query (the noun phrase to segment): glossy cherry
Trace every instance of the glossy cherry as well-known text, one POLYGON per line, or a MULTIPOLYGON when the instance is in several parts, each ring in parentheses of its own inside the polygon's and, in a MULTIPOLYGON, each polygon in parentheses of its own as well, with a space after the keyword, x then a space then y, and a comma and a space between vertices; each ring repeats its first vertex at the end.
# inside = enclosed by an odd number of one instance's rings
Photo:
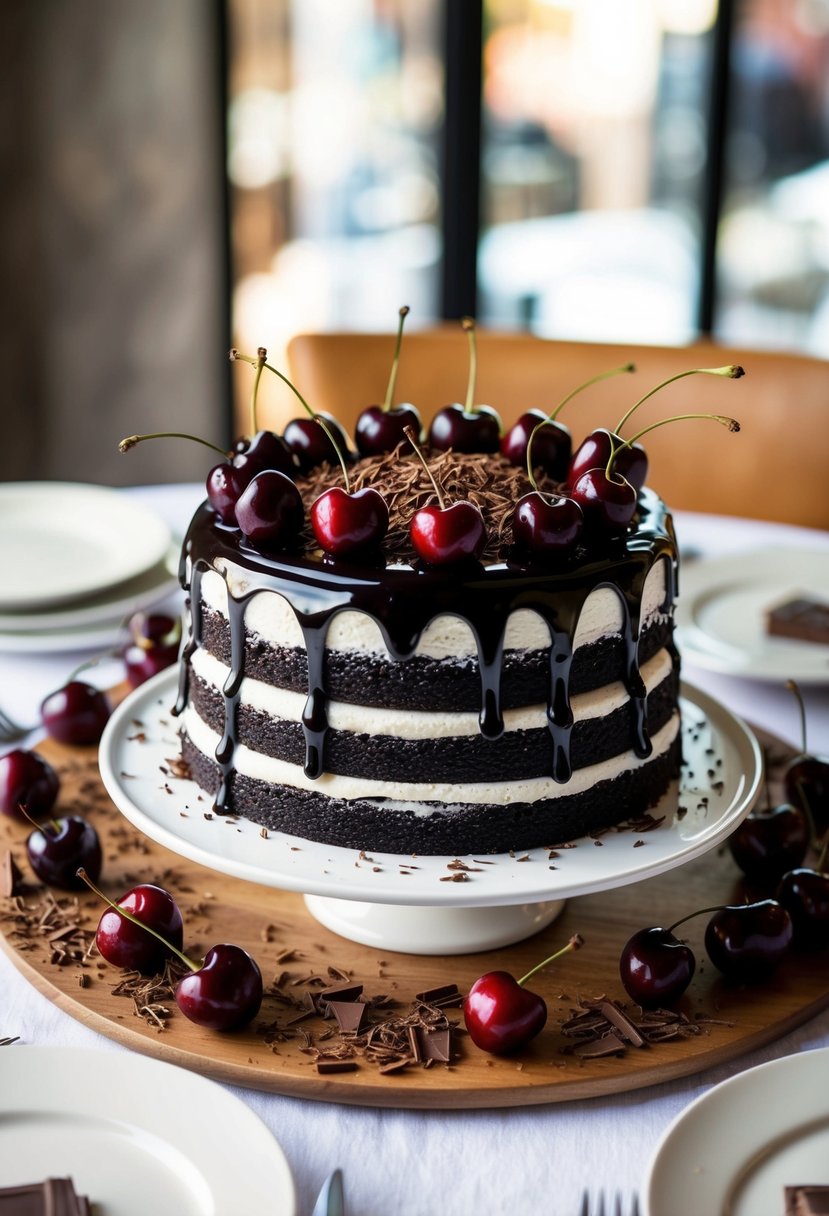
POLYGON ((746 876, 760 882, 773 881, 779 878, 784 872, 800 865, 808 850, 810 835, 808 820, 801 809, 790 804, 781 805, 751 812, 737 827, 728 839, 729 848, 735 861, 746 876))
POLYGON ((102 865, 102 851, 97 833, 90 823, 80 816, 68 816, 51 820, 34 829, 27 839, 26 846, 29 862, 35 874, 47 885, 69 890, 80 889, 83 885, 76 875, 78 868, 83 866, 97 881, 102 865))
POLYGON ((59 742, 74 745, 86 745, 98 743, 112 711, 104 693, 83 681, 70 680, 67 684, 45 698, 40 707, 41 721, 49 736, 59 742))
POLYGON ((619 449, 614 465, 615 472, 624 479, 637 491, 644 486, 648 469, 648 459, 644 448, 638 443, 622 448, 623 441, 621 436, 601 427, 590 433, 582 442, 573 454, 566 477, 568 486, 574 487, 579 478, 592 469, 605 469, 615 447, 619 449))
POLYGON ((801 692, 795 681, 788 680, 786 686, 795 696, 799 707, 801 730, 801 753, 788 764, 784 772, 784 783, 788 799, 802 809, 811 820, 815 829, 821 833, 829 827, 829 759, 810 753, 807 746, 807 731, 805 705, 801 692))
POLYGON ((238 468, 224 460, 211 468, 206 479, 206 491, 208 500, 222 522, 236 528, 236 505, 242 493, 254 476, 253 470, 249 468, 238 468))
POLYGON ((410 535, 413 546, 421 559, 431 565, 446 565, 469 559, 479 559, 486 542, 486 531, 483 517, 478 507, 469 502, 461 501, 446 507, 428 505, 421 508, 413 515, 410 526, 410 535))
POLYGON ((244 536, 257 548, 270 551, 288 548, 296 544, 304 524, 304 509, 301 496, 294 482, 283 473, 273 470, 268 470, 256 475, 243 492, 236 505, 236 521, 244 536))
POLYGON ((192 1021, 209 1029, 222 1032, 236 1029, 250 1022, 259 1011, 262 1002, 263 988, 261 972, 255 960, 242 948, 232 944, 217 944, 207 951, 202 967, 183 977, 175 989, 175 1000, 181 1012, 192 1021))
POLYGON ((36 752, 22 749, 15 749, 0 757, 0 812, 15 818, 25 818, 20 810, 22 804, 30 817, 37 818, 50 812, 58 796, 60 785, 59 777, 51 765, 36 752))
MULTIPOLYGON (((560 423, 552 421, 537 432, 533 444, 533 463, 535 468, 541 468, 553 479, 560 482, 565 480, 569 466, 572 444, 570 430, 560 423)), ((522 466, 526 463, 528 443, 536 427, 548 417, 542 410, 532 409, 522 414, 509 430, 505 432, 500 444, 501 454, 513 465, 522 466)))
POLYGON ((237 441, 232 461, 233 467, 249 472, 250 477, 266 470, 275 470, 292 477, 296 475, 298 468, 293 454, 280 436, 270 430, 258 430, 250 439, 244 438, 237 441))
POLYGON ((645 1007, 667 1006, 679 999, 689 986, 695 972, 696 962, 692 949, 674 935, 673 928, 652 927, 638 931, 627 942, 620 955, 620 974, 623 985, 631 999, 645 1007))
POLYGON ((478 507, 467 501, 456 502, 448 506, 440 489, 418 445, 413 431, 407 428, 406 435, 417 457, 423 465, 439 503, 422 507, 414 513, 410 522, 410 538, 416 552, 421 559, 431 565, 446 565, 479 557, 486 543, 486 531, 483 517, 478 507))
POLYGON ((408 403, 394 406, 394 394, 399 366, 404 321, 410 310, 406 305, 399 310, 399 320, 393 360, 383 405, 372 405, 362 412, 357 420, 355 431, 355 441, 360 454, 364 456, 381 454, 392 451, 405 439, 405 427, 411 427, 419 437, 421 429, 421 417, 415 406, 408 403))
POLYGON ((462 326, 467 334, 469 343, 469 371, 466 400, 464 404, 456 403, 446 406, 435 415, 431 423, 429 433, 429 446, 438 450, 451 450, 461 453, 497 453, 500 448, 502 426, 498 414, 488 406, 476 406, 474 401, 477 373, 477 345, 474 319, 467 317, 462 319, 462 326))
POLYGON ((326 491, 315 500, 310 511, 311 526, 318 543, 327 552, 334 555, 342 555, 379 546, 386 534, 389 523, 388 507, 382 495, 375 489, 368 487, 350 493, 340 487, 334 487, 326 491))
POLYGON ((125 666, 127 680, 131 688, 136 688, 160 671, 170 667, 177 661, 181 637, 181 621, 166 614, 158 613, 138 613, 133 615, 128 625, 131 641, 122 649, 122 656, 125 666))
POLYGON ((580 506, 585 523, 592 531, 613 534, 624 532, 633 520, 637 506, 637 490, 623 477, 614 472, 609 476, 605 468, 592 468, 580 476, 570 488, 570 498, 580 506))
MULTIPOLYGON (((324 463, 334 465, 337 461, 337 452, 329 437, 314 420, 300 417, 292 420, 287 425, 283 435, 286 444, 293 453, 302 473, 307 473, 324 463)), ((332 431, 346 458, 350 455, 347 436, 337 420, 327 413, 321 411, 317 416, 325 421, 330 431, 332 431)))
POLYGON ((100 918, 96 934, 96 945, 103 958, 112 965, 153 975, 162 970, 167 959, 173 957, 176 949, 181 950, 183 942, 183 922, 180 910, 169 892, 153 884, 139 884, 127 892, 116 901, 117 907, 108 906, 100 918), (148 925, 169 942, 169 947, 145 931, 144 925, 148 925), (117 908, 128 910, 136 920, 128 919, 117 908))
POLYGON ((475 981, 466 997, 463 1008, 465 1025, 474 1043, 483 1050, 498 1055, 510 1054, 522 1048, 542 1030, 547 1020, 547 1007, 543 997, 522 987, 528 979, 566 952, 579 948, 584 943, 576 934, 567 945, 517 980, 510 973, 503 971, 488 972, 475 981))
POLYGON ((114 904, 96 885, 82 867, 78 872, 78 879, 92 889, 98 897, 121 917, 132 921, 141 933, 154 937, 190 970, 178 984, 175 993, 176 1003, 183 1014, 195 1023, 216 1031, 227 1031, 246 1025, 258 1012, 262 1002, 263 988, 261 972, 254 959, 243 948, 230 944, 219 944, 208 950, 200 967, 148 922, 138 920, 126 906, 114 904))
POLYGON ((793 924, 790 914, 782 904, 774 900, 767 899, 753 903, 725 907, 715 912, 708 923, 705 933, 705 949, 712 963, 728 978, 743 982, 751 982, 765 978, 789 953, 793 937, 793 924))
POLYGON ((570 497, 546 495, 538 491, 532 491, 520 499, 514 509, 512 523, 514 541, 521 550, 538 557, 557 556, 573 550, 582 533, 585 520, 580 506, 570 497))
POLYGON ((775 894, 776 899, 785 907, 792 919, 795 945, 807 949, 820 949, 829 946, 829 875, 823 872, 819 862, 818 868, 795 868, 782 875, 775 894))

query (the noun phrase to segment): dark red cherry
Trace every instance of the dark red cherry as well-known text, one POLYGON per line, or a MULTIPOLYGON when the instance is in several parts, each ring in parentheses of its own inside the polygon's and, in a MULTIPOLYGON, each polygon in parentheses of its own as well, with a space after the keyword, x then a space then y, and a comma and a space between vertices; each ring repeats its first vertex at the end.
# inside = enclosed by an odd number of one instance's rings
POLYGON ((372 405, 362 412, 357 421, 355 431, 355 440, 359 453, 364 456, 377 455, 393 451, 400 443, 406 441, 405 428, 410 427, 419 437, 422 425, 420 414, 412 404, 402 404, 385 411, 381 405, 372 405))
POLYGON ((301 496, 294 482, 283 473, 273 470, 267 470, 256 475, 243 492, 236 505, 236 521, 243 534, 255 547, 268 550, 284 549, 296 543, 304 525, 304 510, 301 496))
POLYGON ((584 521, 581 509, 575 501, 569 498, 547 495, 534 491, 521 498, 514 509, 512 525, 514 541, 521 549, 536 556, 559 555, 572 549, 580 538, 584 521))
MULTIPOLYGON (((571 433, 566 427, 554 420, 536 430, 532 448, 532 462, 534 469, 541 468, 556 481, 563 482, 567 476, 571 454, 571 433)), ((522 414, 514 425, 504 434, 500 444, 501 454, 516 466, 525 467, 527 459, 527 446, 536 426, 548 416, 541 410, 533 409, 522 414)))
POLYGON ((350 494, 340 487, 333 487, 318 497, 311 506, 310 515, 313 532, 319 544, 326 552, 336 555, 341 555, 375 547, 381 543, 388 529, 389 517, 387 504, 381 494, 373 488, 364 488, 350 494))
POLYGON ((260 430, 250 439, 244 438, 237 441, 232 461, 233 467, 250 471, 250 477, 265 470, 275 470, 294 477, 298 471, 294 455, 280 436, 269 430, 260 430))
MULTIPOLYGON (((283 436, 285 443, 295 457, 302 473, 306 473, 324 463, 334 465, 338 463, 338 457, 334 446, 322 427, 312 417, 299 417, 288 423, 283 436)), ((322 418, 333 433, 343 455, 348 460, 350 453, 347 437, 341 426, 331 415, 321 412, 317 416, 322 418)))
POLYGON ((776 891, 776 898, 788 911, 793 923, 795 944, 806 949, 817 949, 829 946, 829 875, 810 868, 794 868, 783 875, 776 891))
MULTIPOLYGON (((568 486, 573 487, 581 475, 594 468, 606 468, 614 446, 620 445, 623 441, 620 436, 601 427, 589 434, 573 455, 567 477, 568 486)), ((648 461, 645 449, 635 443, 630 447, 623 447, 614 461, 614 471, 624 478, 638 491, 643 487, 647 475, 648 461)))
POLYGON ((738 866, 750 878, 761 882, 776 880, 786 871, 800 865, 808 850, 810 834, 807 818, 799 808, 787 803, 776 807, 751 812, 737 827, 728 839, 729 848, 738 866))
POLYGON ((421 508, 413 515, 410 526, 410 537, 416 552, 423 561, 433 565, 449 564, 471 558, 478 559, 486 543, 486 531, 483 517, 478 507, 469 502, 460 501, 446 508, 430 505, 421 508))
POLYGON ((257 1014, 261 1005, 263 990, 261 971, 254 960, 243 948, 230 944, 219 944, 208 950, 201 968, 184 976, 177 986, 175 993, 176 1003, 183 1014, 197 1024, 216 1031, 229 1031, 249 1023, 257 1014))
MULTIPOLYGON (((174 951, 114 909, 109 907, 101 915, 96 934, 96 944, 102 957, 113 966, 138 971, 145 975, 154 975, 163 969, 166 960, 174 956, 174 951)), ((177 950, 181 950, 183 942, 183 923, 180 911, 173 897, 164 889, 152 884, 140 884, 124 894, 117 902, 137 919, 159 933, 177 950)))
POLYGON ((509 1054, 523 1047, 542 1030, 547 1020, 547 1005, 542 997, 522 987, 512 975, 504 971, 493 971, 483 975, 472 985, 463 1007, 465 1025, 474 1043, 483 1050, 495 1054, 509 1054))
POLYGON ((570 490, 570 496, 581 508, 586 525, 596 532, 615 534, 623 532, 633 519, 637 505, 637 494, 635 488, 622 476, 614 472, 608 478, 605 467, 589 469, 580 476, 570 490))
POLYGON ((712 963, 727 977, 742 982, 751 982, 765 978, 786 956, 791 946, 793 935, 793 925, 789 912, 776 900, 764 900, 755 903, 725 907, 714 914, 706 927, 705 948, 712 963))
POLYGON ((235 509, 240 496, 255 474, 253 468, 238 468, 224 460, 213 467, 208 474, 206 481, 206 488, 208 500, 224 524, 236 527, 235 509))
POLYGON ((47 822, 34 830, 27 839, 26 846, 28 858, 34 873, 47 885, 69 890, 80 890, 84 884, 76 875, 77 868, 84 867, 96 881, 102 867, 102 853, 99 838, 94 828, 81 816, 68 816, 47 822))
POLYGON ((501 422, 497 413, 485 404, 474 411, 466 411, 463 405, 457 403, 446 406, 435 415, 431 423, 429 433, 429 446, 440 451, 451 449, 458 453, 497 453, 500 447, 501 433, 501 422))
POLYGON ((42 703, 40 709, 41 720, 48 734, 58 742, 74 745, 85 745, 98 743, 111 713, 110 705, 104 693, 82 681, 72 680, 46 698, 42 703))
POLYGON ((181 621, 166 614, 153 614, 137 613, 131 619, 128 626, 132 640, 123 648, 122 655, 125 666, 127 680, 131 688, 136 688, 157 673, 171 666, 177 661, 181 636, 181 621))
POLYGON ((0 757, 0 812, 15 818, 24 818, 19 809, 22 804, 29 816, 36 818, 50 812, 57 798, 60 782, 57 774, 50 764, 34 751, 15 749, 0 757))
POLYGON ((620 955, 620 976, 625 989, 632 1000, 646 1007, 654 1007, 672 1004, 687 990, 695 972, 695 957, 691 949, 677 938, 670 929, 651 927, 637 932, 626 943, 620 955))
POLYGON ((817 830, 821 833, 829 827, 829 759, 813 754, 801 754, 791 761, 784 772, 784 782, 787 796, 789 800, 812 816, 817 830))

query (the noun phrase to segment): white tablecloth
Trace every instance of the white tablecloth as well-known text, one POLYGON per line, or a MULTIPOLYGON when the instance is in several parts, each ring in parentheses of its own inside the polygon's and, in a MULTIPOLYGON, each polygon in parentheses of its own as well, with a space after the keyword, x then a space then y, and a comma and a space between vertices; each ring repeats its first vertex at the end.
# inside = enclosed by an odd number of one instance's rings
MULTIPOLYGON (((247 1091, 235 1091, 273 1130, 287 1154, 297 1183, 299 1216, 309 1212, 325 1176, 338 1164, 345 1169, 347 1216, 498 1216, 509 1209, 530 1216, 575 1216, 584 1185, 629 1191, 642 1188, 652 1147, 675 1116, 694 1098, 733 1072, 788 1053, 829 1044, 829 1012, 765 1049, 745 1056, 732 1065, 677 1082, 607 1098, 522 1109, 448 1113, 358 1109, 247 1091)), ((0 954, 0 1034, 18 1034, 24 1043, 98 1047, 111 1051, 125 1050, 77 1023, 34 990, 6 958, 0 954)), ((784 544, 829 550, 829 535, 774 525, 678 513, 676 520, 681 547, 710 554, 744 550, 762 544, 784 544)), ((797 744, 800 725, 791 695, 781 687, 711 674, 686 662, 682 674, 739 714, 797 744)), ((72 656, 1 655, 0 660, 0 705, 15 718, 32 720, 43 696, 64 681, 73 664, 72 656)), ((169 486, 128 490, 158 510, 180 534, 202 493, 200 486, 169 486)), ((829 752, 829 689, 808 688, 810 749, 829 752)), ((117 668, 104 665, 91 678, 104 686, 118 677, 117 668)), ((216 1216, 260 1216, 254 1213, 223 1213, 216 1216)))

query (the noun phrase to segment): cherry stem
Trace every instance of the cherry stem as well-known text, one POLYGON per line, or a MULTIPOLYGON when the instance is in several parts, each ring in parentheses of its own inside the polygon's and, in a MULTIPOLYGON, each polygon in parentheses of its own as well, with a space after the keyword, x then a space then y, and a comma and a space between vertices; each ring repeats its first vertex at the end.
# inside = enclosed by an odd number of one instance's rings
POLYGON ((740 424, 735 419, 720 415, 695 413, 691 414, 676 415, 653 423, 637 432, 628 439, 613 447, 605 469, 606 476, 610 479, 613 464, 619 452, 624 448, 631 448, 635 442, 646 434, 663 426, 677 421, 698 419, 715 421, 733 433, 739 432, 740 424))
POLYGON ((445 502, 442 494, 437 482, 432 473, 424 456, 417 443, 413 429, 406 425, 404 432, 416 454, 422 464, 433 487, 441 510, 445 510, 445 502))
POLYGON ((391 409, 395 390, 399 366, 404 321, 410 310, 408 306, 402 306, 399 311, 399 321, 393 361, 383 406, 383 412, 387 412, 391 409))
POLYGON ((200 437, 180 432, 158 432, 139 435, 132 435, 121 440, 118 445, 118 449, 121 453, 125 453, 138 444, 148 439, 169 438, 180 438, 189 440, 199 443, 220 454, 223 458, 227 459, 227 451, 200 437))
POLYGON ((808 794, 806 785, 801 781, 797 781, 796 786, 801 808, 806 818, 809 835, 809 841, 812 848, 817 849, 820 844, 816 824, 808 794))
POLYGON ((124 908, 117 904, 103 893, 89 877, 84 868, 80 867, 76 871, 76 877, 80 878, 105 904, 129 921, 144 930, 160 942, 180 959, 192 972, 198 972, 201 968, 168 941, 160 934, 124 908))
POLYGON ((574 389, 564 397, 550 414, 536 425, 530 435, 527 447, 527 467, 528 477, 534 490, 538 491, 538 487, 534 477, 531 461, 531 451, 534 438, 539 429, 555 420, 563 407, 576 395, 596 383, 621 373, 635 372, 635 366, 632 362, 620 367, 598 374, 574 389))
MULTIPOLYGON (((17 806, 20 812, 28 822, 32 824, 35 829, 42 831, 45 826, 38 822, 29 814, 25 803, 18 801, 17 806)), ((50 822, 52 827, 56 833, 60 833, 60 826, 58 822, 55 818, 51 818, 50 822)))
POLYGON ((635 410, 647 400, 663 388, 676 381, 691 375, 701 374, 714 375, 734 379, 742 377, 745 373, 743 368, 738 365, 728 365, 723 367, 692 369, 681 372, 659 383, 638 400, 623 416, 616 428, 616 433, 620 432, 622 427, 635 410))
POLYGON ((467 332, 469 345, 469 355, 470 361, 466 400, 464 408, 465 412, 474 414, 480 412, 474 405, 474 399, 477 375, 477 346, 475 324, 474 318, 464 317, 461 322, 462 328, 467 332))
POLYGON ((261 346, 257 351, 256 363, 255 364, 256 371, 252 389, 250 404, 250 414, 251 436, 255 435, 258 431, 257 416, 257 398, 260 380, 267 357, 267 349, 261 346))
POLYGON ((520 979, 517 982, 520 987, 535 974, 566 953, 577 950, 583 946, 585 940, 577 933, 572 936, 567 944, 552 955, 534 967, 520 979))
POLYGON ((797 683, 790 678, 786 683, 786 688, 794 694, 799 708, 801 728, 801 732, 802 754, 807 755, 807 729, 805 705, 801 692, 797 683))
POLYGON ((822 844, 821 849, 815 868, 818 873, 824 873, 827 857, 829 854, 829 832, 827 832, 822 844))
POLYGON ((716 905, 718 906, 707 907, 688 914, 677 921, 667 929, 667 933, 673 933, 675 929, 687 921, 695 917, 700 915, 722 911, 731 905, 716 905))
MULTIPOLYGON (((300 402, 309 417, 321 427, 331 443, 340 464, 343 476, 346 493, 350 493, 350 485, 346 463, 339 445, 327 423, 313 410, 293 383, 281 372, 269 363, 265 362, 261 365, 283 381, 291 390, 300 402)), ((258 368, 258 359, 240 352, 234 348, 230 352, 231 361, 242 360, 258 368)))

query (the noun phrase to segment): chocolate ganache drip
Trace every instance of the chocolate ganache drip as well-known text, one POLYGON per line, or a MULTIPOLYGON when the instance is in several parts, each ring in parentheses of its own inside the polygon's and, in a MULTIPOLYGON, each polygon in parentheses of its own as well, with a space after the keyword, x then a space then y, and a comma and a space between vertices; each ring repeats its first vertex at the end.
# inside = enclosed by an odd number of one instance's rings
POLYGON ((447 614, 467 622, 476 641, 480 679, 480 733, 493 740, 504 732, 501 685, 505 633, 511 613, 528 609, 540 615, 551 633, 546 721, 554 748, 550 776, 559 784, 571 777, 570 738, 574 722, 569 685, 575 635, 586 600, 595 591, 606 586, 617 595, 622 606, 622 635, 625 652, 625 683, 630 705, 632 750, 641 758, 652 752, 646 724, 646 689, 639 670, 638 651, 643 593, 648 574, 658 560, 666 561, 666 601, 672 602, 676 589, 676 548, 671 519, 659 497, 646 488, 640 493, 638 518, 629 536, 608 541, 600 553, 582 549, 561 570, 531 570, 503 561, 449 570, 398 564, 361 565, 313 553, 265 555, 246 544, 238 532, 219 523, 213 510, 205 502, 194 516, 185 541, 180 572, 182 584, 189 590, 191 629, 182 657, 177 713, 183 712, 188 700, 189 660, 201 644, 202 618, 201 576, 208 569, 219 572, 226 580, 231 643, 230 672, 224 687, 224 731, 215 756, 221 774, 215 809, 227 810, 236 749, 239 694, 245 674, 245 609, 252 598, 264 592, 278 593, 290 604, 302 633, 308 662, 308 690, 302 720, 305 742, 305 774, 314 780, 325 773, 328 720, 324 671, 327 630, 338 612, 363 612, 377 624, 391 659, 402 663, 414 655, 423 632, 433 619, 447 614))

